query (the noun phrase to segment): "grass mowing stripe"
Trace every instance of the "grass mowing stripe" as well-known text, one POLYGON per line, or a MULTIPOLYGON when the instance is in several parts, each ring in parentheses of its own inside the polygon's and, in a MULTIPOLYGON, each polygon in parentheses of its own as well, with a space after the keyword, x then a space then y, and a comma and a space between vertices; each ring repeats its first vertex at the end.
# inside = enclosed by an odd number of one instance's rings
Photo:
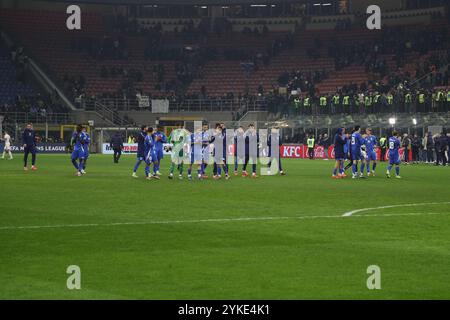
POLYGON ((35 229, 62 228, 91 227, 104 227, 119 226, 140 225, 163 224, 172 224, 195 223, 225 222, 255 221, 297 220, 310 219, 332 219, 348 217, 380 217, 403 216, 432 215, 441 215, 450 214, 450 212, 419 212, 415 213, 401 213, 383 214, 363 215, 341 216, 342 215, 334 216, 326 216, 321 215, 315 216, 269 217, 252 217, 232 218, 212 219, 190 220, 155 221, 124 222, 101 224, 103 223, 93 224, 78 224, 56 225, 28 226, 8 226, 0 227, 0 230, 12 230, 35 229))

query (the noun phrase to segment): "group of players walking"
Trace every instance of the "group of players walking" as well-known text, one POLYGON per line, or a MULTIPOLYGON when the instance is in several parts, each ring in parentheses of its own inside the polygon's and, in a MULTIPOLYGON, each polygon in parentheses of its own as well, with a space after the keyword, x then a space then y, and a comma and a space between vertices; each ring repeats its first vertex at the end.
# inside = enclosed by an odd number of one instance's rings
MULTIPOLYGON (((367 176, 375 176, 375 170, 377 166, 377 160, 376 147, 378 142, 376 137, 372 134, 372 130, 369 128, 366 129, 365 134, 361 134, 361 130, 360 126, 355 126, 354 130, 349 135, 344 127, 338 129, 334 139, 334 150, 336 163, 332 175, 333 180, 347 177, 345 171, 352 167, 352 179, 365 178, 364 173, 367 172, 367 176), (345 160, 350 160, 349 164, 345 165, 345 160), (358 164, 359 166, 359 174, 358 171, 358 164)), ((400 135, 397 131, 393 131, 392 135, 388 140, 388 148, 389 162, 386 173, 386 177, 390 178, 391 169, 395 166, 395 177, 400 179, 400 147, 401 149, 400 135)))

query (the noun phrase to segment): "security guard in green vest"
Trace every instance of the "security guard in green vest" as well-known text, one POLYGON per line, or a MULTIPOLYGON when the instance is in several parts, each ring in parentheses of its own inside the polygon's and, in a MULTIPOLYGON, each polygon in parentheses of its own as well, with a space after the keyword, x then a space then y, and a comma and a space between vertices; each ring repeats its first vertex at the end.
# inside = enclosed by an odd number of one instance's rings
POLYGON ((417 104, 418 102, 418 108, 417 108, 419 112, 421 112, 425 111, 425 94, 423 92, 419 92, 418 97, 417 104))
POLYGON ((294 105, 294 112, 295 114, 299 114, 299 111, 301 106, 301 102, 300 98, 296 96, 293 101, 294 105))
POLYGON ((411 112, 412 100, 412 96, 410 92, 409 91, 405 94, 404 99, 404 108, 406 112, 411 112))
POLYGON ((310 112, 310 108, 311 104, 310 97, 308 96, 306 96, 303 101, 303 106, 306 113, 309 113, 310 112))
POLYGON ((311 136, 307 139, 308 153, 309 159, 312 160, 314 159, 314 152, 315 140, 313 135, 309 135, 311 136))
POLYGON ((391 107, 393 106, 394 97, 393 97, 392 93, 388 93, 386 97, 388 106, 391 107))
POLYGON ((332 108, 333 113, 339 112, 340 110, 339 111, 340 103, 340 95, 336 92, 332 99, 332 108))
POLYGON ((438 110, 438 111, 443 112, 445 109, 445 95, 443 90, 438 90, 436 94, 436 99, 438 110))
POLYGON ((350 106, 350 96, 347 94, 345 94, 343 98, 342 104, 343 106, 344 112, 350 112, 349 108, 350 106))
POLYGON ((372 98, 370 94, 369 93, 365 96, 364 100, 364 104, 366 111, 366 112, 370 112, 371 110, 370 111, 372 104, 372 98))
POLYGON ((383 136, 383 137, 380 138, 379 142, 381 153, 380 161, 385 161, 385 157, 387 148, 387 138, 383 136))
POLYGON ((327 97, 322 95, 319 100, 320 108, 321 106, 321 112, 319 113, 328 113, 328 111, 326 107, 327 107, 327 97))
POLYGON ((435 109, 436 107, 437 109, 437 94, 434 92, 432 92, 431 97, 431 105, 433 112, 435 109))
POLYGON ((380 108, 380 102, 381 94, 380 96, 379 92, 375 92, 375 94, 373 96, 373 102, 374 112, 379 112, 380 108))
POLYGON ((360 104, 359 97, 356 93, 353 97, 353 99, 355 107, 355 112, 358 112, 360 104))

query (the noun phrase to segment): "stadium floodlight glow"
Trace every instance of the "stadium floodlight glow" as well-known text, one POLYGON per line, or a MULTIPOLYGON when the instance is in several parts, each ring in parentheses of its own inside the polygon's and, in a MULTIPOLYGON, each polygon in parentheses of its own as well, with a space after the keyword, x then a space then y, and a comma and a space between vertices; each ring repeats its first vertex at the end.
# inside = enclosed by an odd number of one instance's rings
POLYGON ((417 119, 415 118, 413 118, 412 121, 414 125, 417 125, 417 119))
POLYGON ((316 3, 314 4, 312 5, 314 6, 321 6, 321 3, 316 3))
POLYGON ((262 4, 253 4, 249 6, 253 7, 265 7, 268 5, 262 4))
POLYGON ((330 6, 333 4, 329 3, 326 3, 322 4, 322 6, 330 6))
POLYGON ((393 118, 389 118, 389 124, 391 125, 395 125, 396 121, 396 119, 392 117, 393 118))
POLYGON ((207 9, 207 6, 201 6, 202 9, 207 9))

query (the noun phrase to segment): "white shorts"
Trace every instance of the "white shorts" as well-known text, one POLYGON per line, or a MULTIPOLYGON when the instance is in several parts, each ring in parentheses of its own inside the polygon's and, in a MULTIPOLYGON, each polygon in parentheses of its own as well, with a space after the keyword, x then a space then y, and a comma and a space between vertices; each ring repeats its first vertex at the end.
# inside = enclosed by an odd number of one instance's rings
POLYGON ((10 151, 11 149, 11 145, 9 144, 5 144, 4 150, 6 151, 10 151))

